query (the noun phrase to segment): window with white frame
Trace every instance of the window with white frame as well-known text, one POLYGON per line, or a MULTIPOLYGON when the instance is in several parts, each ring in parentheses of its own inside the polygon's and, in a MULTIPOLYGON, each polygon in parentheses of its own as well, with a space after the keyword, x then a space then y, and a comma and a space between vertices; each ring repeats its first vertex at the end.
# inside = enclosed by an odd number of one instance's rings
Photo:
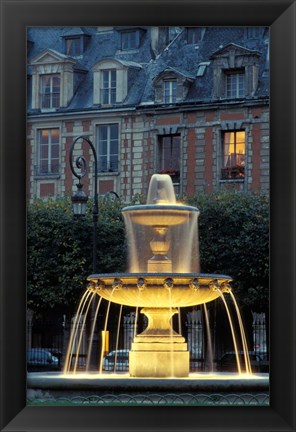
POLYGON ((38 130, 37 136, 38 144, 38 162, 36 172, 37 175, 51 175, 59 173, 60 149, 60 137, 59 128, 51 128, 49 129, 42 129, 38 130))
POLYGON ((49 109, 58 108, 60 105, 60 74, 46 74, 40 76, 40 109, 49 109))
POLYGON ((222 162, 221 179, 223 180, 244 179, 245 175, 245 159, 246 139, 246 135, 244 130, 240 130, 236 131, 231 131, 223 132, 223 139, 222 143, 223 147, 222 156, 222 162))
POLYGON ((101 103, 104 104, 114 104, 116 101, 116 71, 117 70, 114 69, 110 70, 102 70, 101 79, 101 103))
POLYGON ((177 93, 177 81, 175 80, 167 80, 165 81, 164 82, 164 103, 170 104, 172 103, 176 103, 177 93))
POLYGON ((245 74, 244 70, 238 69, 240 70, 228 71, 226 73, 226 97, 229 98, 240 98, 245 96, 245 74))
POLYGON ((118 124, 103 124, 97 126, 97 142, 98 164, 98 172, 114 172, 118 171, 118 163, 119 141, 119 129, 118 124))

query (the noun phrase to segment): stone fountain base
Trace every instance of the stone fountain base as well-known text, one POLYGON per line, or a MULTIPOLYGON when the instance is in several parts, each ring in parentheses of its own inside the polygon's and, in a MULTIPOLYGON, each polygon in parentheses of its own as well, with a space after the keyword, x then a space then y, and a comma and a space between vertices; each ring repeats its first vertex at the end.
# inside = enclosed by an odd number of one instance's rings
POLYGON ((243 404, 248 400, 255 404, 262 399, 267 403, 269 399, 269 374, 257 374, 246 376, 233 373, 192 373, 186 378, 134 378, 126 374, 101 374, 94 373, 88 374, 82 373, 74 375, 70 374, 66 375, 56 372, 47 373, 28 373, 27 382, 27 397, 30 403, 34 403, 34 400, 42 399, 44 403, 48 402, 69 399, 77 402, 81 398, 91 399, 95 398, 106 403, 110 400, 126 400, 128 404, 132 398, 142 400, 144 394, 151 402, 159 397, 164 401, 166 395, 178 397, 186 394, 185 404, 189 404, 190 400, 197 399, 214 399, 215 404, 219 405, 221 398, 221 404, 226 404, 226 399, 233 398, 243 404))
MULTIPOLYGON (((152 346, 150 346, 148 351, 138 350, 142 348, 138 346, 136 350, 130 351, 129 358, 129 371, 131 377, 150 377, 152 376, 157 378, 174 377, 187 377, 189 374, 189 352, 185 350, 177 350, 174 346, 169 350, 160 350, 155 347, 154 351, 152 346)), ((133 344, 134 346, 141 344, 133 344)), ((170 345, 176 345, 175 343, 170 345)))
POLYGON ((177 312, 177 308, 142 308, 141 313, 145 314, 148 319, 148 326, 143 332, 135 337, 129 355, 129 372, 131 377, 147 378, 152 377, 160 378, 173 377, 187 377, 189 374, 189 353, 187 349, 187 344, 184 337, 174 331, 171 326, 171 317, 177 312))

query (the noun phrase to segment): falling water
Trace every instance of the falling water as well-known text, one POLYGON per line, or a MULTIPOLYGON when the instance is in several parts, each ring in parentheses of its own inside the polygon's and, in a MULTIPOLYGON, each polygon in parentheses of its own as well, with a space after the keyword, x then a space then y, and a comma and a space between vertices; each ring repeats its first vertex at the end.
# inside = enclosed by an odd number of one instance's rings
POLYGON ((213 369, 213 354, 212 341, 210 328, 208 311, 207 310, 206 304, 203 304, 204 314, 204 319, 206 327, 207 341, 207 349, 208 363, 210 367, 211 368, 209 368, 212 373, 213 369))
POLYGON ((229 292, 235 306, 235 308, 237 315, 241 336, 245 362, 246 372, 247 373, 252 373, 252 371, 249 356, 247 343, 245 333, 241 316, 235 297, 231 290, 229 292))
POLYGON ((114 372, 116 371, 117 355, 118 346, 119 340, 120 327, 122 312, 123 305, 120 305, 120 310, 118 320, 117 332, 116 337, 115 353, 114 366, 114 372))
POLYGON ((171 322, 170 331, 170 341, 171 339, 170 348, 170 372, 172 378, 174 375, 174 358, 173 353, 174 353, 173 334, 173 327, 172 323, 173 319, 172 301, 171 292, 171 287, 167 287, 167 288, 169 295, 169 307, 171 318, 170 317, 171 322))
POLYGON ((138 313, 138 309, 140 308, 136 307, 135 319, 134 324, 134 335, 133 335, 134 337, 134 339, 137 333, 137 329, 138 313))
POLYGON ((229 323, 232 335, 234 347, 234 349, 236 356, 237 365, 239 374, 241 374, 241 370, 240 359, 239 359, 237 343, 235 333, 233 324, 230 312, 222 291, 218 288, 217 287, 217 291, 218 291, 223 302, 227 313, 229 323))
POLYGON ((182 330, 181 317, 181 309, 182 308, 178 307, 178 328, 179 334, 182 334, 182 330))
POLYGON ((70 371, 73 353, 77 335, 80 324, 81 318, 83 314, 85 305, 86 305, 87 301, 91 295, 91 302, 95 293, 92 295, 91 291, 87 290, 86 290, 81 299, 78 307, 71 331, 69 343, 65 361, 64 372, 66 373, 70 371))
POLYGON ((89 370, 91 357, 91 353, 93 346, 94 331, 96 326, 97 318, 99 310, 102 300, 101 296, 100 299, 97 305, 93 320, 90 336, 89 340, 89 344, 87 356, 86 369, 87 373, 89 370))
MULTIPOLYGON (((115 288, 113 288, 111 295, 111 297, 108 303, 105 319, 104 329, 102 334, 105 335, 106 333, 109 316, 110 309, 112 296, 114 291, 115 291, 115 288)), ((99 369, 99 373, 102 374, 103 360, 104 355, 104 351, 105 341, 103 337, 102 340, 102 344, 100 358, 99 369)))

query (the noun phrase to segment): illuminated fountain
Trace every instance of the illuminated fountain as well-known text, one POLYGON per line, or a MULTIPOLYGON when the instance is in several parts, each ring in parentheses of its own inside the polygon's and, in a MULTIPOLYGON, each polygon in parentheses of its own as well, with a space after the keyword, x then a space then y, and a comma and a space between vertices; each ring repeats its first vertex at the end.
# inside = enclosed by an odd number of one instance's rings
POLYGON ((199 274, 199 261, 197 223, 199 212, 197 208, 176 203, 172 181, 169 175, 153 174, 148 193, 147 204, 127 207, 122 210, 127 230, 130 265, 130 273, 112 274, 98 274, 89 276, 89 290, 110 302, 141 308, 141 312, 148 318, 148 326, 142 333, 135 336, 129 355, 129 374, 133 377, 185 377, 189 375, 189 352, 184 337, 172 329, 172 316, 178 312, 178 308, 199 305, 212 301, 230 291, 229 283, 232 279, 228 276, 204 274, 199 274))
POLYGON ((122 210, 127 232, 129 259, 129 273, 101 274, 93 274, 88 277, 89 284, 81 299, 74 321, 64 366, 63 373, 30 373, 27 380, 29 393, 48 391, 49 397, 66 393, 71 395, 84 394, 102 394, 111 390, 133 395, 140 391, 155 392, 160 388, 174 393, 195 394, 225 392, 261 392, 268 400, 269 374, 252 374, 248 353, 248 348, 238 307, 230 287, 231 277, 214 274, 202 274, 199 269, 198 220, 199 212, 197 208, 177 203, 171 179, 168 175, 154 174, 151 179, 146 205, 138 205, 126 207, 122 210), (225 292, 230 295, 235 307, 244 355, 244 374, 240 361, 240 355, 236 356, 238 373, 189 373, 189 354, 185 338, 173 329, 172 318, 183 307, 203 305, 219 298, 223 301, 228 318, 232 335, 234 351, 238 351, 231 315, 224 297, 225 292), (120 318, 123 306, 136 307, 135 326, 137 322, 138 309, 147 317, 148 325, 142 333, 135 334, 129 353, 129 374, 103 373, 102 368, 105 342, 102 336, 101 353, 96 354, 97 370, 89 372, 90 360, 92 353, 92 342, 101 303, 104 299, 108 301, 104 328, 102 335, 106 333, 111 303, 121 304, 118 325, 118 335, 120 326, 120 318), (78 371, 78 359, 86 327, 86 319, 92 315, 89 342, 85 372, 78 371), (99 300, 94 308, 95 298, 99 300))

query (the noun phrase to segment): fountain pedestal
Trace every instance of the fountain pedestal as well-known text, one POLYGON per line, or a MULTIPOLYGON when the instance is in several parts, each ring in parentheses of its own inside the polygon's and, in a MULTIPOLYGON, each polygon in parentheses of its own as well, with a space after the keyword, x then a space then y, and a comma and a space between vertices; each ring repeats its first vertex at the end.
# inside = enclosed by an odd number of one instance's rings
POLYGON ((187 350, 187 344, 184 338, 173 330, 171 324, 171 318, 177 312, 177 308, 145 308, 140 311, 148 317, 148 325, 144 332, 134 338, 129 356, 129 368, 130 376, 135 377, 186 377, 189 373, 189 353, 187 350))

